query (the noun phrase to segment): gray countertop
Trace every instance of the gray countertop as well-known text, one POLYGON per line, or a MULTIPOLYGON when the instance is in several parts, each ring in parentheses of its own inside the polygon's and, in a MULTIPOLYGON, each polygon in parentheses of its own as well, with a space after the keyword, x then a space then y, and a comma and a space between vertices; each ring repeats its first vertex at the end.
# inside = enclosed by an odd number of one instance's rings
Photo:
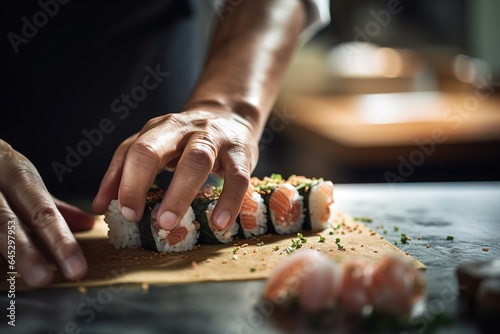
MULTIPOLYGON (((340 184, 336 186, 336 208, 355 217, 370 217, 374 221, 369 225, 387 238, 390 242, 398 241, 398 247, 408 252, 427 266, 426 276, 428 285, 425 310, 409 330, 384 323, 384 329, 380 329, 380 324, 366 325, 362 328, 353 319, 338 319, 333 315, 317 320, 300 313, 283 313, 261 300, 263 281, 228 282, 213 282, 184 285, 151 286, 147 292, 137 285, 89 288, 84 295, 73 289, 41 290, 16 293, 16 327, 7 326, 7 317, 2 317, 0 328, 2 333, 153 333, 290 333, 323 332, 327 333, 366 332, 425 333, 443 319, 448 319, 447 323, 438 327, 436 333, 473 333, 488 332, 474 318, 463 316, 460 310, 463 304, 459 302, 455 272, 456 267, 463 262, 500 258, 500 182, 485 182, 479 183, 367 184, 351 185, 340 184), (407 244, 400 244, 400 233, 405 233, 413 239, 407 244), (453 235, 454 241, 446 240, 447 235, 453 235)), ((0 299, 3 311, 8 300, 6 292, 1 292, 0 299)))

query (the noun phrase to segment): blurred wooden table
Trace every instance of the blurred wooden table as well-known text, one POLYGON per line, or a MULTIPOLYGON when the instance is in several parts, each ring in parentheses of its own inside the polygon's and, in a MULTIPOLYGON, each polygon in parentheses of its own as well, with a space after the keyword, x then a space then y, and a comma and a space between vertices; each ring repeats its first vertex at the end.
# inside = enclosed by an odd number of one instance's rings
POLYGON ((281 113, 271 116, 264 138, 285 138, 279 145, 269 140, 269 151, 274 150, 272 155, 262 150, 262 156, 272 162, 270 169, 280 170, 283 174, 294 173, 322 176, 341 182, 385 182, 384 172, 388 171, 397 174, 402 160, 410 161, 416 171, 402 176, 405 181, 447 181, 500 180, 500 97, 495 94, 481 100, 476 95, 485 97, 489 92, 471 92, 465 93, 420 92, 353 95, 341 96, 301 95, 285 97, 277 109, 281 113), (280 163, 286 170, 277 169, 280 163))

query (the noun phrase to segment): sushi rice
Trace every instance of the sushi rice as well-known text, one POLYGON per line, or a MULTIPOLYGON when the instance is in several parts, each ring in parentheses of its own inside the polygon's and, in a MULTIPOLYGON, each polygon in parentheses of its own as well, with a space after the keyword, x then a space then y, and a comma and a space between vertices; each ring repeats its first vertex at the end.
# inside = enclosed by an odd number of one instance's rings
MULTIPOLYGON (((188 210, 177 227, 171 231, 163 230, 158 224, 156 218, 157 212, 160 204, 158 202, 154 207, 151 213, 151 231, 155 244, 156 251, 165 253, 192 250, 198 240, 199 234, 199 225, 195 220, 193 209, 189 206, 188 210)), ((146 247, 142 244, 140 231, 138 223, 126 220, 122 215, 119 209, 117 200, 113 200, 109 206, 104 219, 109 228, 108 232, 109 242, 115 249, 126 248, 135 248, 146 247)))
POLYGON ((211 221, 211 217, 217 203, 217 199, 208 205, 206 212, 205 212, 208 224, 212 232, 215 236, 219 242, 225 244, 233 241, 235 236, 238 234, 239 226, 235 221, 229 229, 221 231, 213 227, 211 221))
POLYGON ((157 251, 166 253, 175 252, 181 252, 193 249, 199 238, 199 223, 195 221, 195 215, 192 208, 190 206, 179 224, 176 228, 170 231, 164 229, 159 226, 156 218, 160 203, 157 203, 154 207, 151 213, 151 228, 157 251))
POLYGON ((239 222, 244 237, 248 239, 249 238, 255 237, 263 235, 267 232, 267 216, 266 218, 267 208, 261 195, 253 190, 253 187, 249 187, 244 199, 241 210, 239 214, 239 222))
POLYGON ((282 235, 295 233, 301 230, 305 215, 303 211, 303 198, 291 184, 285 183, 278 185, 272 194, 269 200, 269 211, 271 219, 275 232, 282 235))
POLYGON ((138 224, 134 222, 126 220, 122 215, 118 205, 118 200, 112 200, 105 214, 104 220, 108 225, 109 228, 108 233, 109 241, 116 249, 123 248, 138 248, 142 246, 138 224))
POLYGON ((321 181, 312 187, 310 191, 309 198, 309 204, 308 208, 310 220, 311 228, 314 231, 319 231, 323 230, 327 228, 331 217, 332 208, 334 201, 333 188, 333 183, 330 181, 321 181))
POLYGON ((261 180, 257 178, 252 179, 237 220, 228 229, 221 231, 212 226, 211 217, 221 193, 222 187, 205 186, 196 197, 177 227, 170 231, 160 228, 156 216, 165 191, 153 186, 148 193, 144 214, 140 222, 127 221, 122 215, 118 205, 118 200, 111 201, 104 219, 109 228, 108 234, 109 242, 115 248, 141 248, 166 253, 192 250, 197 243, 214 244, 226 244, 232 242, 238 234, 247 239, 269 233, 275 233, 283 235, 298 233, 301 229, 319 231, 328 227, 333 203, 333 183, 325 180, 292 175, 287 181, 278 174, 274 174, 261 180))

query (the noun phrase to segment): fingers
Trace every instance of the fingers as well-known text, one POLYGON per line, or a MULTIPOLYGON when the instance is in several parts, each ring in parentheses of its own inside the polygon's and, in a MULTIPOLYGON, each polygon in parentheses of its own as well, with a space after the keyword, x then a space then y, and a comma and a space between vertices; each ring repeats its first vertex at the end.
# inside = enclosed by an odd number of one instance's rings
POLYGON ((74 206, 70 204, 53 197, 53 199, 58 209, 62 215, 66 222, 72 232, 77 232, 90 230, 94 225, 95 221, 95 217, 74 206))
MULTIPOLYGON (((50 254, 66 279, 75 280, 82 278, 87 271, 87 263, 79 246, 64 219, 54 203, 34 166, 22 156, 6 173, 0 180, 0 186, 11 209, 28 228, 50 249, 50 254), (9 183, 5 182, 8 177, 9 183)), ((24 252, 29 256, 33 256, 38 259, 28 238, 21 234, 24 244, 24 252)))
POLYGON ((172 180, 166 192, 163 200, 158 211, 159 223, 161 227, 168 230, 172 230, 177 226, 213 168, 216 160, 219 149, 216 144, 217 140, 212 139, 208 133, 201 132, 192 134, 187 143, 180 159, 178 163, 172 180))
POLYGON ((201 111, 193 111, 174 115, 169 115, 151 120, 139 134, 120 146, 114 156, 93 204, 94 213, 103 214, 112 199, 118 198, 121 213, 127 220, 137 221, 142 217, 147 193, 158 172, 164 169, 176 170, 158 211, 159 223, 164 229, 171 230, 176 227, 211 172, 218 172, 225 180, 225 185, 211 220, 215 227, 222 230, 227 229, 235 220, 249 184, 250 175, 257 156, 257 139, 252 129, 229 113, 213 113, 201 111))
POLYGON ((137 221, 142 217, 146 195, 158 172, 168 163, 168 159, 175 156, 178 146, 182 144, 182 133, 169 128, 173 125, 166 128, 154 128, 137 138, 130 146, 126 154, 125 160, 123 164, 123 170, 119 184, 118 195, 119 205, 123 216, 130 221, 137 221))
POLYGON ((220 230, 224 230, 230 227, 235 220, 240 210, 243 199, 250 183, 251 163, 248 152, 241 146, 235 146, 230 149, 222 153, 220 158, 223 171, 224 183, 224 187, 212 216, 212 224, 220 230))
POLYGON ((112 200, 118 198, 118 191, 123 171, 123 166, 127 152, 130 146, 136 139, 139 135, 135 134, 134 135, 125 140, 118 148, 113 155, 111 162, 102 180, 97 194, 92 204, 92 209, 95 214, 104 214, 112 200))
POLYGON ((14 213, 9 206, 4 196, 0 193, 0 243, 2 246, 0 250, 2 256, 9 264, 8 271, 16 271, 21 274, 25 282, 32 287, 40 287, 46 285, 52 281, 53 275, 52 268, 34 245, 23 225, 20 223, 20 219, 14 213))

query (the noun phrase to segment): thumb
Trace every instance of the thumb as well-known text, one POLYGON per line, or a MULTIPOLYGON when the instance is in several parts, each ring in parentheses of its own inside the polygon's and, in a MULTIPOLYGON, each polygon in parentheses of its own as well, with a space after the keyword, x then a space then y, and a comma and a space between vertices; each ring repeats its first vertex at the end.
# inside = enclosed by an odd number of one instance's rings
POLYGON ((96 219, 94 215, 89 214, 82 210, 77 207, 53 197, 54 202, 67 223, 72 232, 77 232, 90 230, 94 225, 96 219))

